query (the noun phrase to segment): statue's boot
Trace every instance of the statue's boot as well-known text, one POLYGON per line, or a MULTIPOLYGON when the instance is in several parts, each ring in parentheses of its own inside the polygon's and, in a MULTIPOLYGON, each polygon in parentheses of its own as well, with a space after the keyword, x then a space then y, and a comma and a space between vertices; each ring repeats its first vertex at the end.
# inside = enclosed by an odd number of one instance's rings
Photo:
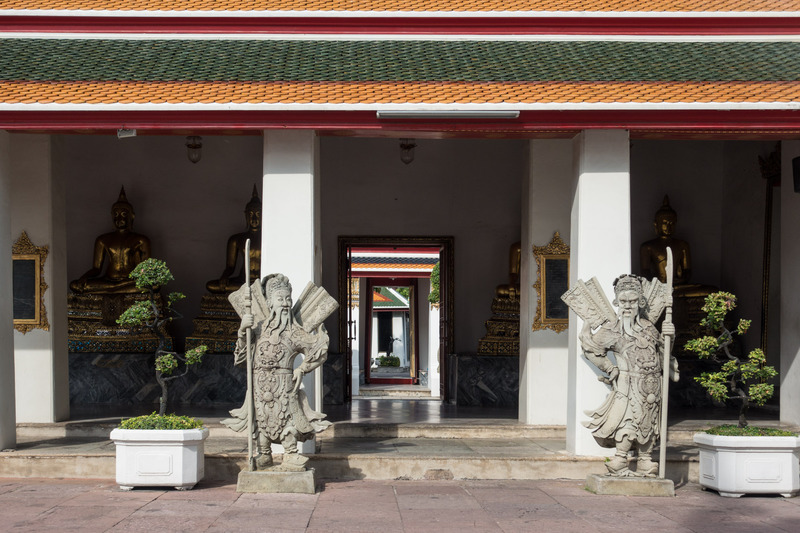
POLYGON ((637 467, 636 471, 637 475, 645 477, 653 477, 657 475, 659 468, 659 464, 651 459, 650 455, 640 455, 637 462, 637 467))
POLYGON ((615 454, 615 456, 605 463, 606 467, 611 475, 616 476, 623 475, 628 469, 628 457, 626 452, 624 455, 615 454))
POLYGON ((260 454, 256 458, 256 466, 257 470, 264 470, 269 468, 273 466, 273 459, 272 455, 271 450, 267 449, 267 451, 262 450, 260 454))
POLYGON ((290 470, 296 470, 300 471, 305 470, 307 464, 309 460, 308 457, 303 456, 296 452, 292 453, 285 453, 283 459, 282 465, 283 469, 290 470))

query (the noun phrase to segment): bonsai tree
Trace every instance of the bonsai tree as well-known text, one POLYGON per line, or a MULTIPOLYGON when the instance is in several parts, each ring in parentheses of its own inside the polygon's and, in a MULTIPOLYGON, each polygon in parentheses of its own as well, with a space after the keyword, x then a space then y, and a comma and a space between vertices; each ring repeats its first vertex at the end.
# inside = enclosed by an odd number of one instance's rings
POLYGON ((174 303, 185 298, 184 294, 177 292, 168 293, 165 304, 161 305, 161 287, 175 279, 165 262, 154 258, 150 258, 137 265, 130 275, 140 290, 147 293, 148 299, 137 302, 124 311, 117 320, 118 324, 126 326, 143 326, 148 328, 158 337, 158 344, 155 353, 155 362, 156 380, 161 388, 161 396, 159 400, 159 415, 165 416, 168 397, 168 382, 187 374, 190 366, 199 363, 207 350, 206 346, 202 345, 189 350, 182 356, 175 352, 166 350, 166 342, 165 327, 168 323, 183 316, 173 308, 174 303), (174 373, 182 362, 184 371, 178 375, 174 373))
POLYGON ((760 348, 754 349, 744 359, 732 354, 731 346, 734 341, 734 335, 743 335, 750 328, 751 320, 740 319, 735 331, 730 331, 725 323, 726 316, 736 307, 736 296, 727 292, 716 292, 706 297, 705 304, 702 309, 706 316, 701 322, 710 334, 688 341, 685 345, 685 349, 694 352, 702 359, 709 359, 721 364, 720 370, 716 372, 704 372, 694 379, 702 385, 715 400, 722 401, 730 399, 740 402, 738 425, 741 429, 747 426, 746 412, 751 404, 762 406, 774 395, 774 385, 767 382, 778 374, 772 366, 766 365, 766 356, 760 348))

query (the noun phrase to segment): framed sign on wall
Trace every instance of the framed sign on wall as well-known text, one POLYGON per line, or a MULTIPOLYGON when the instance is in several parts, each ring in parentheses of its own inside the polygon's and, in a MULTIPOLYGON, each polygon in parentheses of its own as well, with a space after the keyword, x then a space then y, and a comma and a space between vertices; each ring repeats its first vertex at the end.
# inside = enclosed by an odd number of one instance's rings
POLYGON ((44 264, 49 251, 47 246, 38 247, 32 243, 24 230, 12 247, 12 254, 13 266, 12 270, 13 282, 13 318, 14 328, 22 333, 26 333, 33 329, 49 330, 49 324, 44 303, 44 293, 48 287, 44 279, 44 264))
POLYGON ((533 252, 538 268, 538 278, 533 287, 537 290, 538 302, 536 315, 531 330, 551 329, 557 332, 564 331, 568 326, 568 306, 561 300, 561 296, 569 289, 569 246, 561 239, 560 234, 556 231, 550 243, 544 246, 533 246, 533 252))

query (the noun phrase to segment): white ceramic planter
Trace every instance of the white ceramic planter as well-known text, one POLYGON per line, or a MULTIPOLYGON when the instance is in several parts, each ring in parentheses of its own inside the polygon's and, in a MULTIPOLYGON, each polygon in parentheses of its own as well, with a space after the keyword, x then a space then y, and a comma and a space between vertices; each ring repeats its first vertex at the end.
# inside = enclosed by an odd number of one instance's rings
POLYGON ((183 430, 134 430, 117 428, 112 431, 110 436, 116 446, 116 480, 121 489, 128 490, 138 486, 171 486, 181 490, 188 490, 204 477, 204 442, 209 434, 208 428, 183 430))
POLYGON ((800 489, 800 437, 739 437, 712 435, 704 433, 696 433, 693 440, 699 446, 699 481, 701 486, 718 491, 721 496, 739 497, 747 493, 767 493, 780 494, 786 497, 796 496, 800 489))

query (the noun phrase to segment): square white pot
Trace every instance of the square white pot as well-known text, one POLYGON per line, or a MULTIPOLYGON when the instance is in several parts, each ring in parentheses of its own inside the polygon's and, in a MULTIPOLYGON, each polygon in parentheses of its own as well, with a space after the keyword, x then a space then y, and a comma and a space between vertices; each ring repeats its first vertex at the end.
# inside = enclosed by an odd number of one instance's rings
POLYGON ((204 477, 204 442, 209 434, 208 428, 183 430, 158 430, 120 429, 113 429, 110 436, 116 446, 116 481, 122 489, 129 490, 138 486, 171 486, 181 490, 188 490, 204 477))
POLYGON ((721 496, 739 497, 747 493, 758 494, 769 493, 780 494, 786 497, 796 496, 800 489, 800 437, 724 436, 696 433, 693 440, 699 446, 699 482, 702 487, 717 490, 721 496))

